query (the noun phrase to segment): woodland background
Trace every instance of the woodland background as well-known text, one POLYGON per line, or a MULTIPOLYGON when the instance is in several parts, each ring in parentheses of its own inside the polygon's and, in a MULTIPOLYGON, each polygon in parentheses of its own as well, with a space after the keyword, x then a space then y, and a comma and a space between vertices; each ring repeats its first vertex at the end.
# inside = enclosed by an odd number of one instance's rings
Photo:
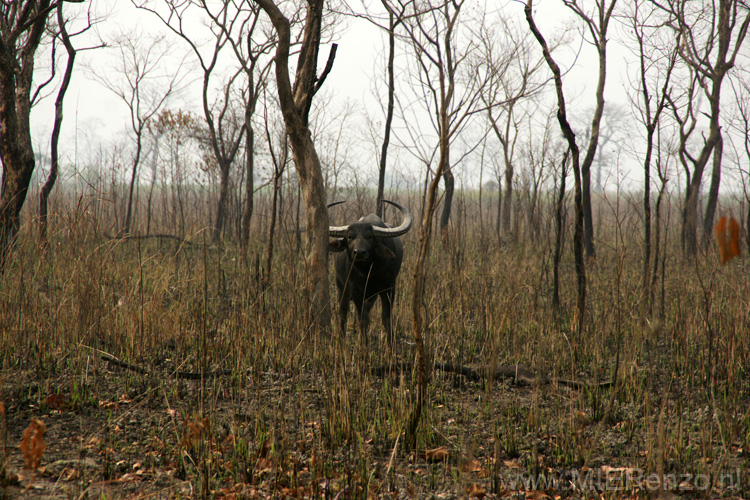
POLYGON ((134 1, 121 11, 80 1, 25 0, 0 6, 0 149, 3 171, 0 199, 0 414, 2 434, 0 481, 7 498, 163 497, 512 496, 517 497, 748 496, 750 278, 746 257, 750 219, 750 87, 747 34, 750 12, 746 1, 566 1, 485 3, 382 0, 367 5, 328 2, 134 1), (387 344, 374 320, 368 348, 355 333, 334 331, 327 228, 379 210, 382 197, 402 203, 415 215, 396 298, 397 343, 387 344), (339 67, 339 55, 359 29, 376 48, 362 101, 343 99, 340 89, 360 82, 353 67, 339 67), (90 89, 82 98, 97 102, 106 94, 120 107, 101 106, 99 119, 81 124, 67 89, 90 89), (324 204, 341 199, 349 202, 328 215, 324 204))

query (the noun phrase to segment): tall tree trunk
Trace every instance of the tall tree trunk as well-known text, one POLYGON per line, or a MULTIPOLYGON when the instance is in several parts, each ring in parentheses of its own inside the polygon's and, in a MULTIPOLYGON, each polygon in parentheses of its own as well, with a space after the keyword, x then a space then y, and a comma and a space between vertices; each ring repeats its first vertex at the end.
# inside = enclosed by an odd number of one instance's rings
POLYGON ((231 164, 224 165, 220 164, 219 166, 220 172, 220 180, 219 197, 215 224, 212 231, 211 238, 213 243, 218 243, 224 228, 226 218, 226 214, 228 202, 230 170, 231 164))
MULTIPOLYGON (((711 5, 712 32, 705 35, 714 44, 709 54, 715 57, 715 61, 709 61, 709 55, 695 54, 696 48, 690 43, 684 43, 683 57, 701 79, 701 85, 709 100, 710 106, 708 138, 704 140, 702 149, 695 159, 686 152, 686 140, 681 140, 680 151, 681 161, 685 162, 684 158, 689 157, 694 166, 692 177, 686 189, 686 201, 683 213, 682 235, 683 249, 688 256, 694 256, 697 250, 697 237, 698 201, 704 170, 714 149, 722 147, 720 120, 721 102, 721 87, 725 76, 734 66, 737 55, 750 25, 750 12, 741 9, 734 0, 720 0, 717 5, 711 5), (737 27, 736 37, 732 41, 732 32, 737 27), (741 16, 745 16, 740 25, 741 16)), ((720 166, 715 163, 714 170, 716 174, 710 189, 718 200, 720 166)), ((680 30, 691 28, 684 16, 684 11, 672 12, 677 18, 680 30)), ((712 217, 707 223, 712 224, 717 200, 709 200, 706 214, 712 217)), ((715 161, 720 161, 721 152, 718 159, 714 157, 715 161)), ((711 238, 710 229, 707 237, 711 238)))
MULTIPOLYGON (((716 111, 715 120, 712 117, 709 135, 698 157, 694 162, 693 172, 689 182, 686 187, 685 198, 685 202, 682 215, 682 226, 681 233, 683 252, 688 256, 694 256, 697 251, 698 205, 703 174, 709 158, 714 148, 721 138, 718 122, 718 111, 716 111)), ((718 102, 713 102, 711 107, 718 106, 718 102)))
POLYGON ((507 236, 511 231, 511 214, 512 206, 513 186, 513 169, 512 160, 506 158, 505 183, 505 193, 503 201, 502 220, 503 231, 507 236))
POLYGON ((133 162, 129 190, 128 200, 124 225, 121 232, 122 237, 130 234, 132 220, 134 192, 135 186, 138 175, 138 170, 140 159, 141 150, 142 148, 141 132, 140 130, 135 133, 137 134, 136 141, 136 153, 133 162))
POLYGON ((33 154, 29 155, 19 151, 14 151, 10 155, 7 151, 3 151, 3 157, 5 169, 2 185, 2 194, 0 198, 0 272, 3 271, 20 225, 20 213, 24 203, 35 164, 33 154))
POLYGON ((395 88, 394 75, 395 41, 395 33, 396 23, 394 14, 389 8, 389 30, 388 35, 389 49, 387 66, 388 82, 388 102, 386 112, 386 118, 383 142, 381 148, 376 206, 377 214, 379 217, 383 217, 383 205, 382 201, 384 194, 385 173, 387 164, 387 154, 389 145, 394 109, 395 88))
POLYGON ((245 180, 245 211, 242 215, 242 234, 240 238, 240 245, 246 253, 250 242, 250 223, 253 216, 255 189, 255 131, 253 128, 252 119, 255 108, 254 100, 256 99, 255 92, 253 88, 252 70, 250 70, 250 77, 249 91, 251 94, 247 99, 252 103, 245 105, 245 157, 247 176, 245 180))
POLYGON ((250 236, 250 228, 251 220, 254 208, 254 130, 250 121, 250 117, 246 115, 246 121, 245 125, 246 131, 246 177, 245 196, 245 210, 243 214, 241 234, 241 246, 246 253, 248 249, 250 236))
POLYGON ((651 211, 651 161, 653 146, 653 141, 654 129, 649 122, 647 129, 647 137, 646 152, 644 162, 644 193, 643 197, 644 225, 643 259, 642 278, 643 295, 645 303, 644 312, 650 316, 652 308, 651 305, 650 280, 651 240, 651 226, 652 222, 651 211))
POLYGON ((275 70, 279 100, 293 154, 294 161, 305 202, 307 223, 306 264, 308 280, 306 290, 309 308, 308 323, 319 331, 330 331, 331 323, 328 272, 328 220, 325 189, 320 161, 314 146, 308 123, 309 112, 313 96, 321 86, 332 66, 337 46, 332 46, 327 65, 321 76, 317 78, 316 71, 324 0, 308 0, 302 44, 299 53, 294 88, 292 88, 288 66, 290 43, 290 23, 272 0, 256 0, 270 18, 278 37, 278 42, 275 61, 275 70))
POLYGON ((30 130, 31 90, 34 67, 34 59, 46 27, 50 4, 50 0, 41 0, 37 2, 17 2, 18 12, 23 14, 5 22, 0 28, 0 33, 5 41, 0 46, 0 158, 2 158, 2 179, 0 187, 0 272, 3 272, 20 224, 20 214, 25 201, 35 164, 30 130))
POLYGON ((555 244, 553 258, 553 292, 552 305, 555 312, 559 312, 560 307, 559 290, 559 266, 562 254, 564 228, 563 223, 564 202, 567 171, 566 167, 570 152, 569 148, 565 153, 562 159, 561 164, 560 185, 555 207, 555 244))
POLYGON ((157 133, 154 138, 155 142, 152 157, 152 174, 147 201, 147 210, 146 233, 148 235, 150 234, 150 230, 152 218, 152 209, 153 191, 154 191, 157 179, 157 163, 158 156, 160 135, 157 133))
POLYGON ((482 150, 480 158, 479 185, 478 199, 479 211, 479 233, 482 244, 482 248, 484 248, 486 236, 484 232, 484 225, 483 202, 483 188, 484 190, 483 181, 483 177, 485 161, 486 140, 483 141, 482 150))
POLYGON ((594 236, 593 218, 591 200, 591 182, 590 163, 587 167, 585 163, 586 168, 581 168, 582 180, 582 202, 584 221, 584 244, 585 252, 588 257, 595 257, 596 254, 593 240, 594 236))
POLYGON ((301 219, 301 213, 302 195, 301 186, 298 181, 297 185, 295 219, 295 253, 299 253, 302 247, 301 236, 302 232, 300 223, 301 219))
POLYGON ((440 230, 442 243, 445 248, 449 241, 449 233, 448 229, 449 221, 452 209, 452 204, 455 187, 455 182, 454 177, 449 167, 444 170, 443 177, 445 190, 443 202, 443 206, 440 218, 440 230))
MULTIPOLYGON (((660 252, 661 214, 661 207, 663 196, 667 183, 667 178, 659 171, 659 177, 661 182, 655 206, 654 237, 653 268, 649 287, 650 295, 648 302, 650 306, 649 313, 652 313, 659 267, 660 252)), ((663 312, 663 301, 664 297, 662 293, 662 314, 663 312)))
POLYGON ((63 103, 72 75, 76 54, 66 29, 62 12, 63 2, 57 4, 57 19, 62 41, 66 49, 68 57, 63 77, 55 102, 55 113, 53 129, 51 139, 51 152, 50 171, 46 181, 42 187, 39 197, 40 209, 39 219, 40 223, 40 243, 45 246, 47 242, 48 212, 48 202, 51 192, 55 185, 58 175, 59 156, 58 149, 59 139, 63 117, 63 103))
POLYGON ((604 107, 604 89, 606 78, 606 38, 604 38, 605 46, 598 50, 599 56, 599 79, 596 93, 597 103, 591 127, 591 135, 586 154, 581 165, 582 191, 582 204, 584 221, 584 245, 587 257, 595 257, 595 247, 593 241, 594 235, 593 218, 591 202, 591 167, 597 149, 602 115, 604 107))
MULTIPOLYGON (((656 95, 656 106, 652 113, 652 96, 648 86, 647 73, 648 69, 642 22, 638 18, 638 5, 636 5, 636 14, 633 18, 632 28, 638 41, 639 52, 640 80, 642 100, 642 113, 646 130, 646 149, 643 166, 644 170, 644 194, 643 199, 644 221, 644 230, 642 284, 644 301, 643 316, 651 316, 653 311, 653 304, 656 267, 652 276, 650 266, 652 255, 652 245, 654 246, 653 257, 655 264, 658 264, 659 252, 659 208, 662 194, 666 181, 659 169, 658 174, 662 184, 659 192, 656 210, 655 237, 652 244, 651 180, 651 168, 654 149, 655 135, 659 129, 660 117, 667 104, 672 73, 677 59, 678 52, 675 48, 671 53, 661 89, 661 95, 656 95)), ((676 45, 680 45, 678 39, 676 45)))
POLYGON ((686 187, 685 201, 682 213, 681 239, 683 252, 687 256, 695 256, 697 249, 697 224, 698 202, 700 187, 700 178, 694 175, 693 178, 698 182, 690 182, 686 187))
POLYGON ((503 196, 503 188, 500 176, 498 172, 498 198, 496 207, 495 228, 495 233, 499 243, 501 240, 501 220, 502 216, 503 196))
POLYGON ((271 217, 269 226, 268 243, 265 269, 264 284, 267 288, 270 282, 272 273, 272 267, 274 247, 274 241, 277 213, 277 209, 280 187, 280 181, 283 170, 280 171, 277 166, 274 176, 273 183, 273 191, 271 209, 271 217))
POLYGON ((408 422, 406 432, 406 445, 412 449, 416 446, 416 432, 418 428, 424 403, 426 397, 428 376, 425 343, 425 334, 427 328, 424 323, 424 310, 426 306, 424 300, 424 294, 426 274, 426 263, 429 253, 432 230, 432 226, 438 187, 441 177, 445 174, 443 170, 447 162, 442 161, 442 154, 438 168, 427 189, 423 205, 420 228, 418 250, 414 273, 414 289, 412 297, 412 304, 413 333, 416 349, 417 383, 416 401, 408 422))
POLYGON ((448 243, 448 226, 452 208, 452 204, 454 192, 454 177, 451 170, 450 159, 450 151, 449 126, 447 110, 448 103, 444 98, 440 114, 440 146, 438 171, 435 177, 438 178, 442 175, 444 183, 445 192, 443 202, 443 207, 439 222, 442 243, 445 248, 448 243))
POLYGON ((266 136, 269 146, 269 151, 274 169, 273 182, 273 189, 271 209, 271 215, 268 234, 268 241, 264 281, 264 287, 269 285, 272 273, 272 263, 273 259, 275 231, 281 186, 281 182, 284 170, 287 163, 288 153, 288 138, 285 133, 282 137, 281 147, 278 155, 276 155, 274 150, 266 115, 265 128, 266 136))
POLYGON ((517 131, 512 140, 510 137, 510 133, 515 106, 515 101, 511 100, 508 105, 507 116, 505 123, 504 130, 501 130, 492 114, 490 109, 488 113, 492 128, 502 147, 505 170, 505 197, 502 196, 502 189, 499 174, 498 181, 500 192, 500 199, 504 199, 502 205, 498 207, 498 236, 500 229, 500 220, 502 220, 502 228, 507 236, 511 231, 511 220, 513 188, 513 180, 514 172, 513 161, 516 141, 518 136, 517 131))
MULTIPOLYGON (((307 236, 305 248, 306 262, 308 274, 307 301, 310 305, 308 323, 314 325, 321 331, 329 331, 331 324, 328 272, 328 229, 329 225, 324 185, 321 176, 309 175, 301 184, 305 205, 307 236)), ((296 145, 294 139, 291 144, 296 165, 305 163, 305 170, 320 169, 320 164, 311 140, 296 145)))
POLYGON ((579 155, 579 149, 576 143, 575 135, 567 119, 566 106, 563 90, 561 72, 559 67, 550 54, 547 43, 534 21, 532 13, 532 6, 533 0, 527 0, 524 11, 526 19, 533 34, 542 48, 544 57, 554 76, 558 107, 557 118, 563 134, 570 148, 575 185, 574 259, 577 282, 577 295, 576 308, 573 320, 573 329, 579 334, 583 334, 586 297, 586 279, 583 238, 584 226, 584 212, 582 200, 582 184, 579 155))
POLYGON ((718 201, 721 176, 721 165, 723 154, 723 139, 720 135, 713 152, 713 161, 712 174, 704 220, 703 221, 703 240, 704 246, 708 246, 712 239, 714 222, 718 201))
POLYGON ((584 231, 583 236, 586 255, 591 258, 595 257, 593 216, 591 202, 591 169, 598 146, 601 122, 604 109, 604 94, 606 79, 607 45, 607 35, 610 19, 617 0, 613 0, 608 4, 603 0, 597 2, 596 10, 597 18, 592 20, 574 1, 566 3, 588 26, 597 50, 599 67, 596 95, 596 106, 591 124, 591 137, 584 157, 580 167, 582 182, 581 188, 582 192, 582 204, 584 223, 584 231))

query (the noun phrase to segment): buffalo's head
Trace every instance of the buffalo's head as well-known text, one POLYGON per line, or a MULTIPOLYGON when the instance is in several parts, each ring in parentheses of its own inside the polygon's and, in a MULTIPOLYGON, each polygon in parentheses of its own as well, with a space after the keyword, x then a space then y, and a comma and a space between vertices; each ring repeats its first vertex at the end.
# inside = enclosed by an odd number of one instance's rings
MULTIPOLYGON (((329 244, 329 250, 335 252, 347 251, 352 262, 359 265, 369 265, 375 258, 390 259, 396 256, 388 246, 383 244, 381 240, 385 238, 394 238, 405 234, 410 228, 412 224, 412 217, 406 208, 394 202, 382 200, 394 206, 402 212, 404 219, 398 227, 389 227, 376 214, 371 214, 348 226, 329 226, 329 237, 334 238, 329 244)), ((344 202, 340 201, 329 204, 328 208, 344 202)))

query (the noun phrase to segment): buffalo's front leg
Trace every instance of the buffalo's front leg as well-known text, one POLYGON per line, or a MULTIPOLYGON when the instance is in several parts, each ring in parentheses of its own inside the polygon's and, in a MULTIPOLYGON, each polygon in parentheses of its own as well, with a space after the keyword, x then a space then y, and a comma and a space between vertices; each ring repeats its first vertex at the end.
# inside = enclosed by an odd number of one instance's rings
POLYGON ((345 336, 348 313, 349 308, 350 296, 347 289, 343 286, 337 286, 338 291, 339 311, 339 318, 340 334, 342 337, 345 336))
POLYGON ((367 334, 369 327, 369 321, 370 313, 375 301, 375 297, 362 301, 357 301, 355 305, 357 312, 360 331, 365 346, 368 342, 368 338, 367 334))
POLYGON ((393 338, 392 307, 393 307, 395 296, 394 290, 391 288, 380 293, 382 314, 382 320, 383 326, 386 332, 388 342, 392 342, 393 338))

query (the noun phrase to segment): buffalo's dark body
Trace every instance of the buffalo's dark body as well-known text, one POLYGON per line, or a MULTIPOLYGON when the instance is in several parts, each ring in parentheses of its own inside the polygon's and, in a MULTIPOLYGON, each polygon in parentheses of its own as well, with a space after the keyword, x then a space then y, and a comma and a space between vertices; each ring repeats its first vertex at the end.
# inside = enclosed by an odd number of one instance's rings
POLYGON ((398 237, 380 237, 373 233, 379 228, 391 228, 375 214, 371 214, 348 226, 345 237, 331 241, 331 250, 338 252, 334 259, 336 282, 338 293, 340 326, 341 332, 345 332, 350 301, 354 303, 361 334, 366 343, 370 312, 377 298, 381 298, 382 322, 390 341, 393 334, 392 315, 397 277, 401 268, 404 253, 402 240, 398 237))

